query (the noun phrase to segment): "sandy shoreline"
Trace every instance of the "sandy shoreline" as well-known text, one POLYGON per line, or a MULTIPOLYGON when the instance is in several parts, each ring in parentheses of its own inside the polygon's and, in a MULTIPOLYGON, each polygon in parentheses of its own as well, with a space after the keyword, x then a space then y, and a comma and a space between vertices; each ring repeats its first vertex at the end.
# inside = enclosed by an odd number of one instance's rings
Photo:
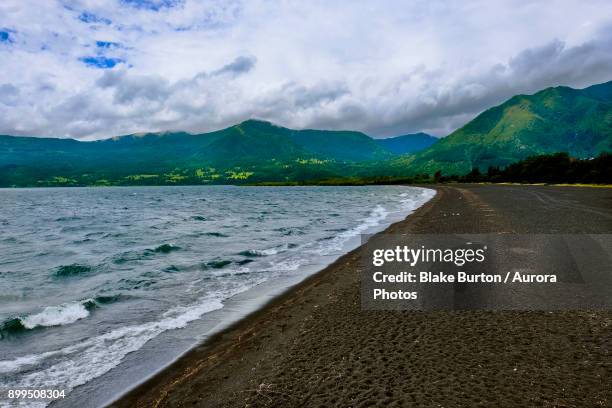
MULTIPOLYGON (((612 355, 612 312, 591 312, 377 312, 360 310, 358 261, 359 247, 255 312, 186 354, 173 364, 113 404, 120 407, 183 406, 223 407, 264 406, 609 406, 612 402, 612 355)), ((405 220, 391 225, 385 232, 400 234, 416 232, 438 233, 531 232, 565 229, 572 232, 605 233, 612 231, 608 208, 610 192, 603 189, 566 189, 563 193, 547 187, 521 187, 462 186, 440 188, 437 195, 405 220), (551 201, 544 209, 552 214, 538 214, 539 208, 526 208, 524 214, 512 199, 521 188, 527 195, 551 193, 551 201), (577 195, 579 199, 566 208, 563 194, 577 195), (573 214, 573 220, 558 221, 565 213, 573 214), (489 190, 500 189, 494 197, 489 190), (578 222, 583 211, 584 222, 578 222)))

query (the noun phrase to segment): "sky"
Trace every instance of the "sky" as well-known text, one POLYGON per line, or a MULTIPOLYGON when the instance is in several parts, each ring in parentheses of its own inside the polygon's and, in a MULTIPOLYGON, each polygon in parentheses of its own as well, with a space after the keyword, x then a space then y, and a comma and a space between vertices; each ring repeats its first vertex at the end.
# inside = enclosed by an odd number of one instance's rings
POLYGON ((547 0, 367 1, 215 0, 1 0, 0 5, 0 134, 63 137, 90 140, 140 132, 181 130, 196 133, 220 129, 254 117, 291 128, 346 129, 362 131, 376 138, 422 131, 444 137, 484 110, 520 93, 532 93, 550 86, 566 85, 579 88, 612 80, 612 7, 609 0, 547 0))

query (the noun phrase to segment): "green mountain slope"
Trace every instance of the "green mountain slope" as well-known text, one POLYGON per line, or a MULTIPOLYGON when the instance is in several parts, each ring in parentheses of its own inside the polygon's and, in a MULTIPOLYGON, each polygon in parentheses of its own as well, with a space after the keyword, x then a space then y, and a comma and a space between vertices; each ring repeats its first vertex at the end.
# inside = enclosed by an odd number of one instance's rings
POLYGON ((128 184, 205 183, 228 183, 250 181, 281 181, 344 176, 347 165, 389 158, 393 155, 364 134, 357 132, 338 131, 292 130, 261 121, 251 120, 216 132, 201 134, 174 132, 136 134, 89 142, 64 139, 0 136, 0 186, 128 184))
POLYGON ((290 160, 303 156, 309 157, 313 155, 288 137, 291 131, 285 128, 279 127, 266 122, 250 120, 223 130, 207 134, 206 137, 214 140, 193 154, 189 159, 195 163, 209 163, 218 165, 256 163, 269 160, 290 160))
POLYGON ((432 173, 439 169, 445 174, 465 174, 475 167, 486 169, 489 165, 504 166, 533 155, 560 152, 566 152, 575 157, 584 158, 592 157, 603 151, 612 151, 612 81, 580 90, 564 87, 548 88, 532 95, 517 95, 500 105, 487 110, 465 125, 423 152, 417 153, 414 157, 402 159, 403 165, 408 166, 411 172, 423 172, 432 173))
POLYGON ((349 161, 360 161, 377 160, 389 158, 392 154, 386 149, 382 147, 373 139, 363 133, 350 131, 331 131, 309 130, 303 130, 299 131, 293 131, 290 136, 293 141, 309 151, 322 158, 349 161))
POLYGON ((426 149, 438 141, 439 139, 428 134, 420 132, 418 133, 376 140, 377 143, 384 148, 389 151, 396 154, 404 154, 415 153, 426 149))

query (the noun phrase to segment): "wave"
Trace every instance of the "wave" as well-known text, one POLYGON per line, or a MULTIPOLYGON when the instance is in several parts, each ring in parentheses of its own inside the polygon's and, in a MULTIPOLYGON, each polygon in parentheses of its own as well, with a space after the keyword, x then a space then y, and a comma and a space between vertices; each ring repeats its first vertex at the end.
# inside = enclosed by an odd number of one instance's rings
POLYGON ((269 268, 270 271, 281 272, 297 271, 303 264, 305 260, 304 258, 290 258, 288 259, 273 263, 269 268))
POLYGON ((79 220, 83 219, 79 216, 75 215, 71 216, 65 216, 59 217, 54 220, 57 222, 61 222, 70 221, 79 220))
POLYGON ((66 277, 82 275, 92 272, 93 268, 87 265, 82 264, 78 264, 74 264, 66 265, 62 265, 57 268, 55 272, 55 277, 66 277))
POLYGON ((11 334, 18 333, 27 330, 23 324, 20 318, 16 317, 17 318, 11 318, 5 321, 0 326, 0 338, 3 338, 11 334))
MULTIPOLYGON (((358 225, 350 229, 344 231, 334 237, 326 238, 320 240, 321 244, 314 252, 320 255, 328 255, 335 251, 341 250, 346 242, 350 239, 368 231, 383 224, 390 214, 388 210, 381 205, 377 205, 374 209, 371 210, 368 216, 360 220, 358 225)), ((399 194, 402 210, 411 212, 422 205, 429 200, 436 194, 435 190, 421 188, 415 198, 413 193, 406 192, 399 194)), ((403 216, 408 215, 404 213, 403 216)))
POLYGON ((28 315, 21 317, 16 317, 6 320, 0 327, 0 333, 3 337, 39 327, 47 327, 67 325, 89 316, 92 309, 96 307, 94 299, 88 299, 82 302, 67 303, 62 305, 45 307, 41 312, 28 315))
POLYGON ((125 295, 119 294, 115 294, 117 295, 102 295, 98 296, 93 299, 96 304, 101 305, 105 305, 117 302, 128 298, 130 297, 125 295))
POLYGON ((221 269, 228 265, 232 263, 232 261, 230 260, 213 260, 203 264, 204 269, 212 268, 215 269, 221 269))
POLYGON ((70 324, 89 316, 91 307, 89 302, 94 300, 88 300, 84 302, 79 302, 69 303, 58 306, 49 306, 42 310, 41 312, 23 317, 21 321, 23 325, 26 329, 32 329, 39 326, 46 327, 70 324))
POLYGON ((218 232, 207 232, 202 235, 217 237, 228 237, 228 235, 218 232))
POLYGON ((156 247, 153 249, 146 249, 143 251, 127 251, 117 255, 115 255, 111 262, 116 265, 121 265, 129 262, 138 261, 153 256, 156 254, 167 254, 172 252, 181 250, 182 248, 180 246, 169 243, 165 243, 156 247))
POLYGON ((345 243, 350 239, 364 233, 372 228, 379 226, 387 217, 390 213, 383 206, 378 205, 373 209, 371 210, 367 217, 360 220, 358 225, 350 229, 344 231, 332 238, 328 239, 317 248, 313 250, 316 254, 323 255, 328 255, 336 251, 342 250, 345 243))
POLYGON ((166 312, 160 320, 137 325, 120 327, 97 337, 90 338, 67 347, 38 354, 25 355, 11 360, 0 360, 0 373, 7 373, 9 380, 4 386, 13 387, 42 388, 51 382, 64 388, 68 391, 86 382, 103 374, 119 364, 127 354, 140 349, 147 342, 165 331, 182 328, 205 314, 223 307, 222 299, 232 294, 219 294, 219 296, 209 297, 194 305, 174 308, 166 312), (44 364, 47 368, 37 371, 30 371, 31 367, 44 364))
POLYGON ((265 254, 264 251, 258 250, 251 249, 243 251, 242 251, 237 254, 240 255, 251 258, 254 257, 258 257, 275 254, 271 253, 265 254))
POLYGON ((118 285, 117 289, 122 290, 129 290, 127 291, 133 290, 146 289, 158 283, 158 281, 154 279, 144 278, 145 279, 131 278, 124 278, 117 281, 118 285))
POLYGON ((181 247, 171 244, 162 244, 154 249, 153 252, 160 253, 168 253, 182 249, 181 248, 181 247))
POLYGON ((296 248, 299 245, 292 243, 287 243, 274 247, 260 250, 256 249, 251 249, 239 252, 238 254, 249 258, 266 256, 275 255, 290 249, 296 248))
POLYGON ((91 312, 101 306, 116 302, 126 297, 119 294, 117 295, 104 295, 75 302, 67 303, 57 306, 50 306, 46 307, 40 312, 24 316, 20 316, 7 319, 0 326, 0 339, 15 334, 39 328, 68 325, 89 316, 91 312))
POLYGON ((410 195, 406 193, 400 195, 400 197, 408 197, 402 199, 401 202, 403 205, 404 209, 414 210, 421 206, 432 198, 436 195, 436 191, 432 189, 422 188, 421 187, 416 198, 414 194, 410 195))
POLYGON ((281 228, 274 229, 274 231, 282 233, 282 235, 286 236, 295 235, 304 235, 305 233, 300 228, 296 227, 279 227, 281 228))
POLYGON ((262 271, 251 271, 251 269, 247 267, 240 267, 238 268, 234 268, 226 269, 215 271, 211 271, 212 273, 211 275, 204 277, 204 280, 216 280, 220 278, 247 275, 256 274, 262 271))

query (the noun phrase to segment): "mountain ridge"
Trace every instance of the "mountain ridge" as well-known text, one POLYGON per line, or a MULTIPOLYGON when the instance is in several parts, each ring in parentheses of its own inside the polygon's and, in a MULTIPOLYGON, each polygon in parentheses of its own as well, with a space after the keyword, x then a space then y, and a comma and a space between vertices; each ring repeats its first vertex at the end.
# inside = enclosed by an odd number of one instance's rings
POLYGON ((400 154, 415 153, 428 148, 440 139, 423 132, 419 132, 417 133, 409 134, 379 139, 375 139, 379 144, 388 150, 396 154, 400 154))
POLYGON ((418 153, 404 161, 404 165, 410 167, 412 172, 423 172, 432 173, 439 170, 446 174, 466 174, 474 168, 485 170, 489 166, 505 166, 531 156, 561 152, 566 152, 572 156, 580 158, 592 157, 604 151, 612 151, 612 81, 580 89, 562 86, 547 88, 530 95, 515 95, 501 104, 488 109, 481 113, 477 117, 427 149, 418 153))
POLYGON ((588 158, 612 149, 612 81, 580 89, 562 86, 547 88, 530 95, 515 95, 499 105, 487 109, 445 138, 438 139, 423 133, 407 135, 384 139, 374 139, 361 132, 311 129, 294 130, 256 119, 250 119, 229 127, 208 133, 170 132, 142 132, 92 141, 0 135, 0 186, 151 184, 299 182, 329 178, 406 177, 417 174, 432 174, 440 169, 444 175, 466 174, 475 168, 486 170, 489 166, 502 167, 534 155, 566 152, 577 158, 588 158))
POLYGON ((154 183, 208 183, 281 180, 308 179, 315 177, 342 177, 347 173, 346 167, 361 163, 383 161, 395 156, 362 132, 344 131, 294 130, 259 120, 248 120, 224 129, 208 133, 168 132, 144 132, 91 141, 80 141, 71 139, 0 136, 0 186, 27 185, 99 185, 141 182, 154 183))

